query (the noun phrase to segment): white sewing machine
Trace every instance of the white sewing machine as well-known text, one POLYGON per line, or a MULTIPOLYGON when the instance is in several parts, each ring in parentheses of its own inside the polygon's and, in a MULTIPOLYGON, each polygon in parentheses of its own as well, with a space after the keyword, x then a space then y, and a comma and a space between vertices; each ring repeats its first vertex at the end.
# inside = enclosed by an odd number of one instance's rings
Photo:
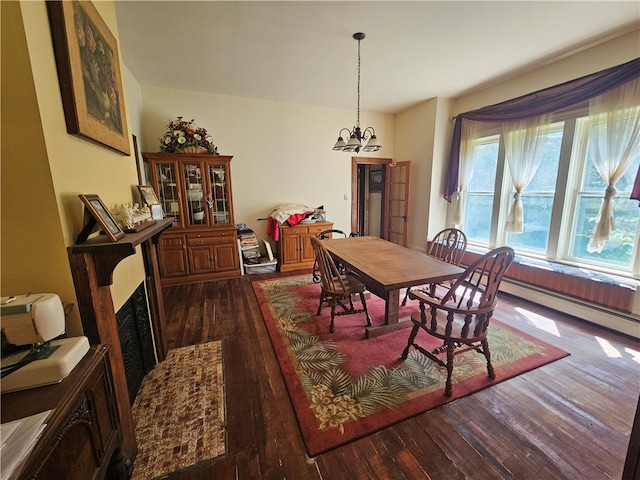
POLYGON ((65 319, 64 308, 59 297, 54 294, 44 293, 5 297, 0 297, 0 327, 9 343, 16 346, 28 345, 32 347, 7 355, 7 351, 2 351, 0 391, 4 393, 58 383, 66 377, 89 350, 89 344, 86 337, 77 337, 52 340, 65 332, 65 319))

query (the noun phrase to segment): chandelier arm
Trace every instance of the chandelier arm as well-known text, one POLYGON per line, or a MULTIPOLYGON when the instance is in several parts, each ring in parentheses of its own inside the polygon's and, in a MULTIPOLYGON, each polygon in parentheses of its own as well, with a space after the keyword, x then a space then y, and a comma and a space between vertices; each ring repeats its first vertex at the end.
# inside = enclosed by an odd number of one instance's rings
POLYGON ((373 127, 366 127, 363 132, 362 134, 362 138, 365 140, 372 137, 373 136, 375 136, 375 131, 373 127), (366 133, 369 133, 369 137, 365 136, 368 134, 366 133))

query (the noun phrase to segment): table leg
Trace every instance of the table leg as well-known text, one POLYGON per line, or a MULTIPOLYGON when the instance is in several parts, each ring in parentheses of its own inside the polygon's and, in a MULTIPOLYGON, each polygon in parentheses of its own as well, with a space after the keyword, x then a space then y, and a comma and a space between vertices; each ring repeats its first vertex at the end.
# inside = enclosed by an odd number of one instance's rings
POLYGON ((393 290, 388 292, 387 293, 387 297, 385 300, 385 324, 389 325, 398 323, 399 299, 399 290, 393 290))
POLYGON ((376 325, 366 328, 366 338, 374 338, 378 336, 411 326, 413 324, 409 321, 399 321, 399 304, 400 290, 393 290, 385 293, 381 298, 383 298, 385 302, 385 323, 382 325, 376 325))

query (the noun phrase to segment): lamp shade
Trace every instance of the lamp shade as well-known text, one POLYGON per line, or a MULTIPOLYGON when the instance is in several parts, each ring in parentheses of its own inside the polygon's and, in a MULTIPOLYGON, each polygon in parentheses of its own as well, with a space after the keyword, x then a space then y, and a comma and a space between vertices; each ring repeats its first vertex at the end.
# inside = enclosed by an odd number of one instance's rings
POLYGON ((355 151, 355 150, 360 148, 361 147, 361 143, 359 138, 358 137, 355 132, 351 134, 349 141, 348 141, 346 146, 343 151, 355 151))
POLYGON ((342 137, 339 137, 336 143, 333 148, 334 151, 343 151, 347 144, 346 143, 342 137))
POLYGON ((364 152, 374 152, 380 150, 381 146, 381 145, 376 136, 377 135, 372 135, 366 145, 363 149, 364 152))

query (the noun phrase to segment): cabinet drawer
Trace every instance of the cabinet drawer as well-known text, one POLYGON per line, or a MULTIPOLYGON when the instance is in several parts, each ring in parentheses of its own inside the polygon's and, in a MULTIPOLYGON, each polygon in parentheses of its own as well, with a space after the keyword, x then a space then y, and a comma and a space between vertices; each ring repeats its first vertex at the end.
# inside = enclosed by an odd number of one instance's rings
POLYGON ((204 245, 221 245, 230 244, 236 241, 236 239, 229 236, 209 236, 200 235, 196 236, 191 236, 187 237, 187 246, 190 247, 204 245))
POLYGON ((321 232, 327 229, 329 229, 332 227, 325 225, 327 224, 324 224, 320 225, 312 225, 308 227, 306 227, 309 234, 317 235, 321 232))
POLYGON ((171 237, 163 235, 160 238, 160 246, 164 248, 177 247, 182 247, 184 244, 184 240, 183 236, 179 236, 171 237))
POLYGON ((281 234, 286 236, 297 235, 303 235, 308 233, 308 227, 304 226, 296 226, 294 227, 290 227, 282 228, 281 230, 281 234))

